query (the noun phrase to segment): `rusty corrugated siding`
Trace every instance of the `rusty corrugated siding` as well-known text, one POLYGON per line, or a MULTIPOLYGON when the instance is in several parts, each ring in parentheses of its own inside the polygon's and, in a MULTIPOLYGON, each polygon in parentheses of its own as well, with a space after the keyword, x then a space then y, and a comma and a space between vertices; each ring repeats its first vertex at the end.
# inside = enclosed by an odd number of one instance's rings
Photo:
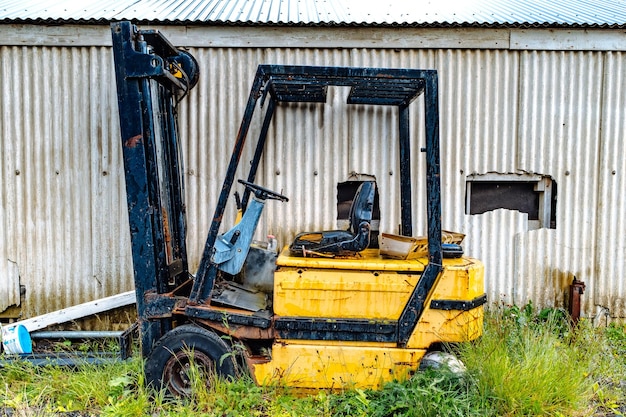
MULTIPOLYGON (((622 52, 550 51, 480 49, 258 48, 246 48, 191 48, 202 68, 201 81, 180 108, 180 126, 185 145, 189 253, 192 269, 196 269, 255 69, 258 63, 433 68, 439 70, 442 152, 443 228, 467 233, 465 252, 485 261, 489 300, 522 304, 531 300, 537 305, 563 305, 566 288, 574 275, 588 284, 583 301, 584 315, 593 316, 600 305, 616 317, 626 317, 624 286, 620 278, 626 270, 624 252, 626 183, 623 170, 626 95, 622 52), (490 173, 538 173, 551 176, 558 184, 557 229, 529 230, 527 215, 505 209, 478 215, 465 215, 465 188, 468 175, 490 173)), ((132 288, 132 271, 118 130, 116 97, 111 54, 108 47, 3 47, 0 52, 3 160, 1 169, 3 229, 0 255, 10 260, 0 271, 18 268, 26 293, 23 315, 30 316, 132 288)), ((396 130, 394 110, 342 106, 342 89, 331 90, 329 104, 279 108, 258 182, 289 195, 290 203, 269 202, 261 227, 287 244, 297 231, 335 227, 335 186, 352 172, 376 175, 381 191, 381 232, 396 232, 398 212, 396 130)), ((423 132, 414 127, 413 167, 416 177, 415 187, 421 187, 423 132)), ((414 199, 416 235, 425 231, 423 192, 414 199)), ((414 118, 423 116, 416 103, 414 118)), ((241 158, 244 163, 252 157, 250 151, 241 158)))

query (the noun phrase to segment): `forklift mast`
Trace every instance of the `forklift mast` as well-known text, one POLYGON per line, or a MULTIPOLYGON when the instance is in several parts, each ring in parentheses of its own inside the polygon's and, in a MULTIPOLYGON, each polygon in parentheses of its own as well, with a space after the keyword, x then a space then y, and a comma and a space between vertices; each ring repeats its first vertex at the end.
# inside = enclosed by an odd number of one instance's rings
POLYGON ((148 320, 146 294, 165 294, 189 279, 185 236, 186 232, 183 169, 181 147, 178 136, 176 105, 185 94, 198 82, 198 65, 191 55, 176 48, 156 30, 139 30, 129 22, 118 22, 111 25, 118 96, 118 102, 133 261, 137 304, 144 355, 148 353, 153 343, 172 327, 170 320, 148 320))

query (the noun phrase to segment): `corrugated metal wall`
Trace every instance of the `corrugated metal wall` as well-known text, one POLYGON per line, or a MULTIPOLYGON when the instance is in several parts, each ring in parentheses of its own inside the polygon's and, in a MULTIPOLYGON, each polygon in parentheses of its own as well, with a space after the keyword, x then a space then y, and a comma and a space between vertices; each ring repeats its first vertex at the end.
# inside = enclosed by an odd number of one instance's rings
MULTIPOLYGON (((615 317, 625 317, 624 261, 626 226, 625 215, 624 144, 626 97, 623 52, 433 49, 191 48, 202 67, 201 81, 180 109, 180 125, 185 147, 189 250, 192 269, 196 268, 255 69, 258 63, 433 68, 439 70, 442 152, 443 228, 466 233, 465 252, 486 263, 488 296, 492 302, 562 306, 573 275, 588 285, 582 301, 585 315, 592 316, 601 305, 615 317), (465 191, 467 175, 489 173, 534 173, 551 176, 558 184, 557 228, 528 231, 528 215, 504 209, 473 216, 465 214, 465 191)), ((26 289, 23 315, 30 316, 133 288, 111 51, 106 47, 0 47, 2 158, 0 162, 0 215, 4 226, 0 231, 0 271, 3 286, 18 270, 20 282, 26 289)), ((376 175, 381 195, 381 232, 396 232, 399 215, 395 109, 343 106, 344 90, 331 90, 329 104, 279 108, 258 182, 290 196, 290 203, 269 202, 261 229, 277 236, 284 245, 298 231, 335 227, 336 185, 354 172, 376 175)), ((417 128, 421 102, 414 105, 412 166, 417 178, 423 172, 423 132, 417 128)), ((425 233, 424 194, 419 193, 413 205, 417 213, 415 233, 425 233)), ((1 288, 5 304, 15 302, 15 285, 1 288)), ((251 159, 250 149, 241 161, 251 159)))
MULTIPOLYGON (((10 282, 15 289, 15 279, 26 288, 22 314, 27 317, 129 290, 133 288, 128 227, 120 146, 115 138, 119 134, 111 48, 0 47, 0 68, 1 86, 0 116, 2 156, 0 163, 0 183, 2 187, 2 242, 0 246, 0 270, 3 284, 10 282), (19 276, 6 272, 5 265, 11 266, 19 276)), ((19 302, 19 297, 6 299, 3 306, 19 302)))
MULTIPOLYGON (((602 215, 603 205, 598 196, 599 175, 603 167, 599 165, 601 101, 602 95, 602 54, 590 52, 525 52, 521 54, 520 101, 517 153, 519 168, 525 171, 551 175, 558 183, 557 229, 532 232, 520 236, 520 263, 516 274, 520 283, 527 287, 525 295, 549 305, 563 305, 563 291, 575 276, 586 282, 588 294, 596 295, 598 290, 594 276, 597 237, 596 233, 597 218, 602 215)), ((590 297, 582 297, 586 303, 590 297)))
POLYGON ((596 254, 591 270, 595 284, 594 304, 608 309, 615 317, 615 312, 620 312, 622 318, 626 309, 626 282, 623 278, 626 274, 626 202, 624 198, 626 190, 625 160, 626 156, 626 141, 624 137, 626 130, 626 53, 620 52, 604 53, 600 76, 604 79, 602 87, 602 116, 600 120, 600 131, 598 148, 597 199, 597 213, 594 238, 596 254))

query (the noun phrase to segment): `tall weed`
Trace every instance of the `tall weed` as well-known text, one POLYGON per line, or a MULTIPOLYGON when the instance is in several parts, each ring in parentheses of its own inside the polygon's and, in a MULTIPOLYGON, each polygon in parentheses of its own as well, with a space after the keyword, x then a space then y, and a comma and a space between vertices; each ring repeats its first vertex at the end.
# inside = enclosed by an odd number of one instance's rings
POLYGON ((376 417, 424 417, 483 416, 481 406, 475 402, 477 398, 473 384, 468 380, 445 369, 429 369, 418 373, 410 380, 404 383, 389 383, 380 391, 371 393, 369 416, 376 417))
POLYGON ((468 370, 483 404, 488 404, 494 416, 554 416, 571 415, 576 410, 581 409, 592 393, 588 379, 589 363, 584 350, 574 341, 565 314, 558 310, 546 311, 535 314, 531 305, 522 309, 512 308, 489 312, 486 316, 484 334, 480 339, 460 346, 460 355, 468 370))

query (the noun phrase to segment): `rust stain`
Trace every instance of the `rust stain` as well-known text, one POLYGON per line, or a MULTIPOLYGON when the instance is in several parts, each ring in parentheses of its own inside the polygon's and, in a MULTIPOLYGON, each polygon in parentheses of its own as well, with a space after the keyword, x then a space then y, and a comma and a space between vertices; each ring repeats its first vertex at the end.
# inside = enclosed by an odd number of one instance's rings
POLYGON ((169 222, 169 218, 168 213, 165 207, 162 207, 161 211, 162 211, 163 226, 164 232, 164 237, 166 245, 165 244, 166 254, 166 258, 168 262, 172 262, 173 258, 172 237, 169 222))
POLYGON ((138 135, 137 135, 128 139, 124 144, 125 147, 129 148, 133 148, 135 147, 142 142, 142 135, 140 134, 138 135))
POLYGON ((195 320, 221 333, 224 333, 237 339, 246 340, 271 340, 275 338, 273 328, 263 329, 250 326, 240 325, 232 325, 226 326, 211 320, 199 319, 195 320))

